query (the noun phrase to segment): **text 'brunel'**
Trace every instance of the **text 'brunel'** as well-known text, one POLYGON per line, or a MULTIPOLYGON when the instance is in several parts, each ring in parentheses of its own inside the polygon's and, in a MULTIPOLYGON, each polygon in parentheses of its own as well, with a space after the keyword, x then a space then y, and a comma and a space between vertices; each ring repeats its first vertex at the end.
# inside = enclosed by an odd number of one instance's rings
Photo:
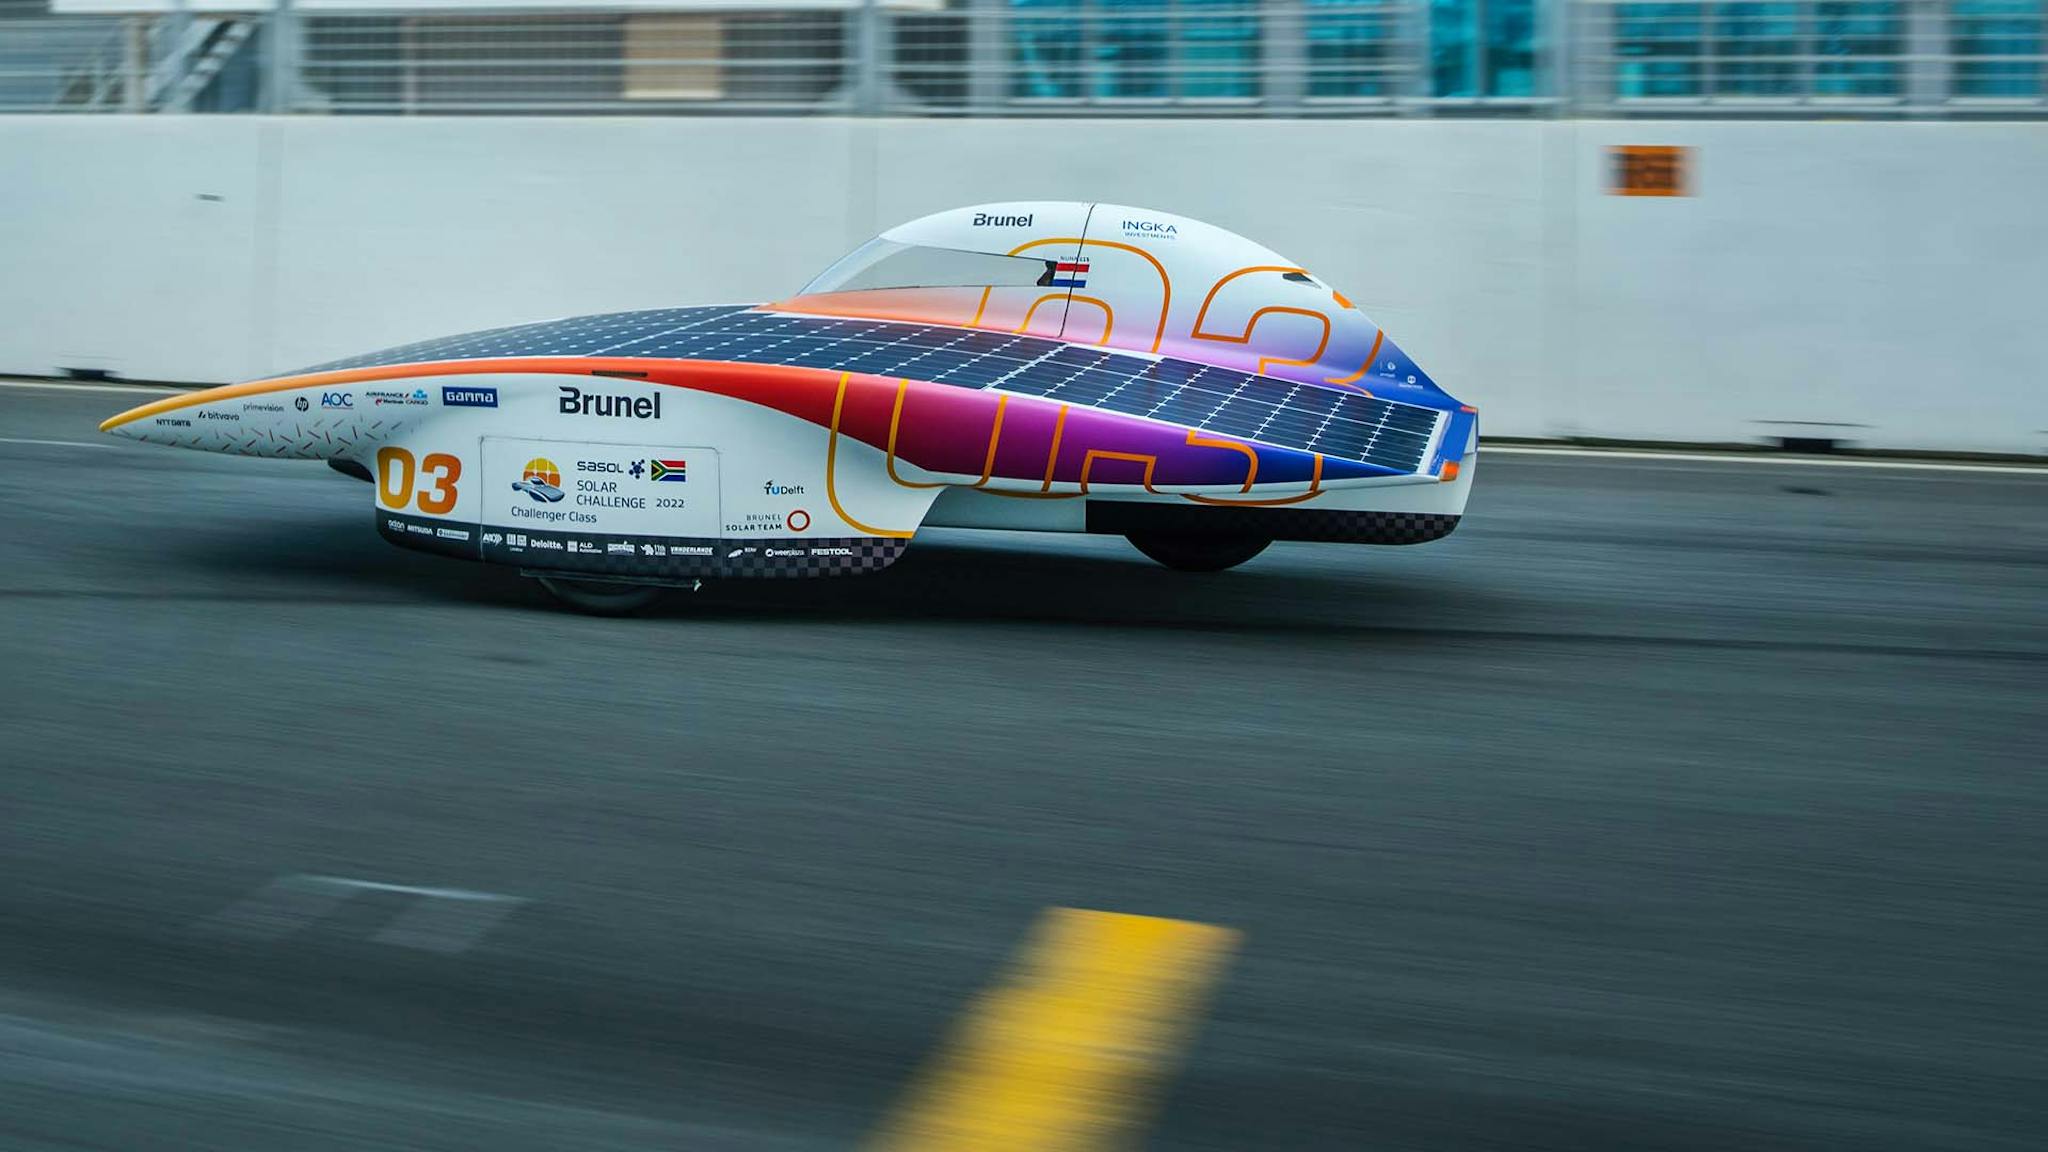
POLYGON ((558 386, 560 394, 558 401, 559 413, 567 415, 591 415, 637 419, 658 419, 661 415, 661 397, 658 392, 650 396, 587 393, 573 386, 558 386))

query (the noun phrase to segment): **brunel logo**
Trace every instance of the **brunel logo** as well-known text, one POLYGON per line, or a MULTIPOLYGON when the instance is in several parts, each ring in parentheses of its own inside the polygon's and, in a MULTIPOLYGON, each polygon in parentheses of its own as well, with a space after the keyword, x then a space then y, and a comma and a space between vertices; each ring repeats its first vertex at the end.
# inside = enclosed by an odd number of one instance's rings
POLYGON ((661 415, 661 397, 659 393, 649 396, 586 393, 573 386, 559 386, 558 410, 562 414, 591 415, 637 419, 659 419, 661 415))
POLYGON ((1005 227, 1032 227, 1033 214, 1013 215, 997 215, 978 212, 973 216, 972 225, 978 227, 988 226, 1005 227))

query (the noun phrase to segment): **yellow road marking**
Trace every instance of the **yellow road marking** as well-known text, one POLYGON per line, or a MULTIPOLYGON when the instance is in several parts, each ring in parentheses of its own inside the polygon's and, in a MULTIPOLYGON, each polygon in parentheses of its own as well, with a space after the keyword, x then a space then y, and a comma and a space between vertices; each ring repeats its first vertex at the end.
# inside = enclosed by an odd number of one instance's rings
POLYGON ((870 1146, 878 1152, 1090 1152, 1133 1144, 1138 1127, 1239 936, 1233 930, 1194 922, 1054 907, 1042 917, 1005 982, 982 995, 876 1134, 870 1146))

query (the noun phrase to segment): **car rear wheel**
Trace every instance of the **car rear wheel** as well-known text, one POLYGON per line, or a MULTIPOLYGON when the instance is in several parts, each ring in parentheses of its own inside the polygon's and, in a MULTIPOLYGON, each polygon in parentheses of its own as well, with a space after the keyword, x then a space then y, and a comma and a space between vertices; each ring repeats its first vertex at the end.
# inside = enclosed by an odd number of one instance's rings
POLYGON ((538 582, 560 602, 579 611, 595 615, 620 616, 635 614, 648 608, 665 596, 669 589, 664 586, 577 579, 554 576, 539 576, 538 582))
POLYGON ((1165 535, 1147 533, 1127 535, 1129 542, 1147 557, 1171 569, 1189 572, 1212 572, 1226 570, 1250 560, 1265 550, 1272 541, 1265 538, 1228 536, 1222 537, 1165 535))

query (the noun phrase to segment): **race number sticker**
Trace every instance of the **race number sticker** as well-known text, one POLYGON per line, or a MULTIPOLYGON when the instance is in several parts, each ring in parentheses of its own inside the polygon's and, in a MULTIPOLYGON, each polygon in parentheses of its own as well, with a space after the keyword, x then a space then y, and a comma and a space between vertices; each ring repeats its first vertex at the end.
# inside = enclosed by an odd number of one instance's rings
POLYGON ((714 449, 671 446, 602 444, 498 438, 485 438, 482 449, 483 522, 503 527, 627 536, 714 537, 720 535, 718 457, 714 449))

